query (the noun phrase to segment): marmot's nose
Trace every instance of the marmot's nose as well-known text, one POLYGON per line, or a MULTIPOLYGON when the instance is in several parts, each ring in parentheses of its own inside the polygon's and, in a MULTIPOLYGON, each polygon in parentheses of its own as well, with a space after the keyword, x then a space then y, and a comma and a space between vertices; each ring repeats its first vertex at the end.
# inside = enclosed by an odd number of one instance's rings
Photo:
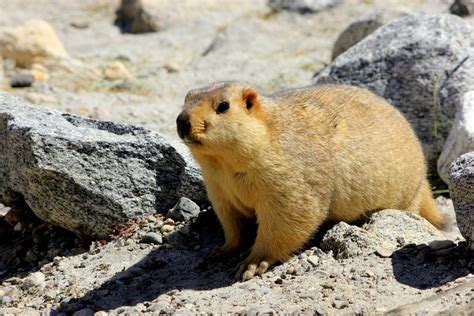
POLYGON ((179 137, 183 139, 184 137, 188 135, 191 128, 190 117, 188 113, 184 111, 182 111, 177 118, 176 122, 177 124, 177 129, 179 137))

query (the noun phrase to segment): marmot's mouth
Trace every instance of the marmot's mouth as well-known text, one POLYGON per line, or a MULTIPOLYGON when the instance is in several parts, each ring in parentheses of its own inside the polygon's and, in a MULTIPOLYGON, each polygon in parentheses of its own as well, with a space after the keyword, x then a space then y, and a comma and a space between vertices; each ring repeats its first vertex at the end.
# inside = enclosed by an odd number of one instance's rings
POLYGON ((186 144, 190 145, 197 144, 203 144, 200 141, 188 138, 189 137, 185 137, 183 140, 185 143, 186 144))

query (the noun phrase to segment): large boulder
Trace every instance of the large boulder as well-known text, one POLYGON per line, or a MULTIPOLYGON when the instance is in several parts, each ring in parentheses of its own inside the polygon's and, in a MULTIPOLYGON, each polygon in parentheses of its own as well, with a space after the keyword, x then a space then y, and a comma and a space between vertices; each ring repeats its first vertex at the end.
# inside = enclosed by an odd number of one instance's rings
POLYGON ((464 94, 463 99, 457 111, 453 125, 442 151, 438 161, 438 173, 443 180, 447 183, 449 182, 449 170, 453 161, 458 157, 468 152, 474 151, 474 90, 464 94))
POLYGON ((400 19, 379 28, 334 60, 331 65, 314 78, 314 84, 333 83, 343 83, 367 88, 390 102, 403 112, 415 129, 423 144, 424 150, 430 163, 430 169, 435 170, 436 159, 451 127, 450 123, 454 117, 457 105, 461 102, 462 95, 474 86, 474 33, 471 27, 461 19, 452 15, 440 15, 438 16, 411 16, 400 19))
POLYGON ((187 154, 182 154, 166 140, 156 133, 133 126, 94 120, 44 109, 34 108, 24 102, 0 91, 0 201, 7 205, 24 202, 30 207, 39 218, 77 233, 102 238, 108 236, 117 225, 126 224, 130 218, 146 213, 164 212, 174 205, 181 196, 186 196, 197 202, 205 202, 206 196, 200 172, 187 154))
POLYGON ((465 154, 456 159, 451 166, 449 177, 449 187, 451 196, 453 200, 458 226, 461 233, 467 241, 470 247, 470 249, 474 251, 474 151, 465 154))
POLYGON ((0 28, 0 51, 4 58, 9 58, 15 60, 18 66, 25 67, 29 67, 34 63, 52 59, 55 60, 69 57, 53 28, 46 22, 42 20, 31 20, 20 26, 16 27, 6 27, 0 28))

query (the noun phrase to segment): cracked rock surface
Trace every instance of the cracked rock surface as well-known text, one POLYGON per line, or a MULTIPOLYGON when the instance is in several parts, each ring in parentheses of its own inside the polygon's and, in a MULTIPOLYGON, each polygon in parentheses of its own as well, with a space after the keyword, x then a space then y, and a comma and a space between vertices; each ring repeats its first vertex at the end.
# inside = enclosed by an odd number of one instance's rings
POLYGON ((20 200, 24 200, 37 216, 50 223, 66 228, 78 234, 104 238, 110 234, 115 226, 125 224, 132 218, 145 213, 163 212, 173 205, 173 201, 182 196, 188 196, 197 201, 206 201, 206 195, 198 169, 175 149, 170 143, 158 134, 134 126, 94 120, 50 110, 36 109, 22 101, 0 91, 0 194, 4 202, 16 203, 20 200))

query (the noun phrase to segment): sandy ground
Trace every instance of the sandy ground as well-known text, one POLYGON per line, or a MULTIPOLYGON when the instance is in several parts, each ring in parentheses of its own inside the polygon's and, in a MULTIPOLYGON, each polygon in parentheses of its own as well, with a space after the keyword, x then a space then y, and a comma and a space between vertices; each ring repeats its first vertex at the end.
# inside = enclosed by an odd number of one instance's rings
MULTIPOLYGON (((137 35, 121 34, 113 24, 117 1, 15 0, 0 0, 0 26, 14 26, 30 19, 43 19, 51 23, 74 62, 68 62, 66 67, 48 66, 49 81, 35 83, 30 89, 10 89, 8 82, 15 69, 9 61, 4 61, 5 74, 0 88, 23 97, 39 106, 52 108, 95 118, 137 124, 160 132, 176 141, 174 122, 188 90, 216 81, 234 79, 249 82, 265 93, 284 88, 310 84, 311 77, 329 63, 333 44, 341 31, 353 21, 376 14, 387 15, 447 13, 451 1, 431 0, 405 0, 395 1, 347 0, 332 9, 312 15, 301 15, 285 12, 272 14, 263 1, 224 1, 225 5, 180 20, 158 33, 137 35), (125 65, 131 77, 127 80, 104 80, 103 70, 108 63, 119 60, 125 65), (88 25, 82 29, 72 25, 88 25)), ((284 264, 278 266, 262 277, 243 283, 234 283, 229 272, 239 259, 234 258, 211 264, 203 264, 204 257, 223 238, 214 217, 208 214, 203 216, 185 235, 177 233, 162 245, 140 244, 141 233, 162 228, 152 220, 131 237, 123 237, 105 245, 79 245, 79 241, 64 242, 50 247, 58 250, 55 261, 39 263, 32 269, 41 271, 45 278, 38 288, 23 285, 31 267, 12 272, 11 266, 2 267, 0 292, 12 299, 0 307, 6 313, 45 310, 52 315, 58 308, 69 313, 86 308, 117 313, 202 312, 228 312, 253 314, 280 311, 336 314, 353 313, 384 313, 401 306, 432 298, 436 303, 424 303, 422 310, 430 314, 472 306, 474 282, 472 271, 468 268, 472 258, 463 253, 462 243, 448 255, 425 258, 421 253, 428 247, 422 244, 402 245, 389 257, 372 254, 336 260, 332 252, 321 252, 316 242, 284 264)), ((444 237, 459 244, 461 240, 457 231, 444 237)), ((474 26, 473 17, 466 20, 474 26)))

